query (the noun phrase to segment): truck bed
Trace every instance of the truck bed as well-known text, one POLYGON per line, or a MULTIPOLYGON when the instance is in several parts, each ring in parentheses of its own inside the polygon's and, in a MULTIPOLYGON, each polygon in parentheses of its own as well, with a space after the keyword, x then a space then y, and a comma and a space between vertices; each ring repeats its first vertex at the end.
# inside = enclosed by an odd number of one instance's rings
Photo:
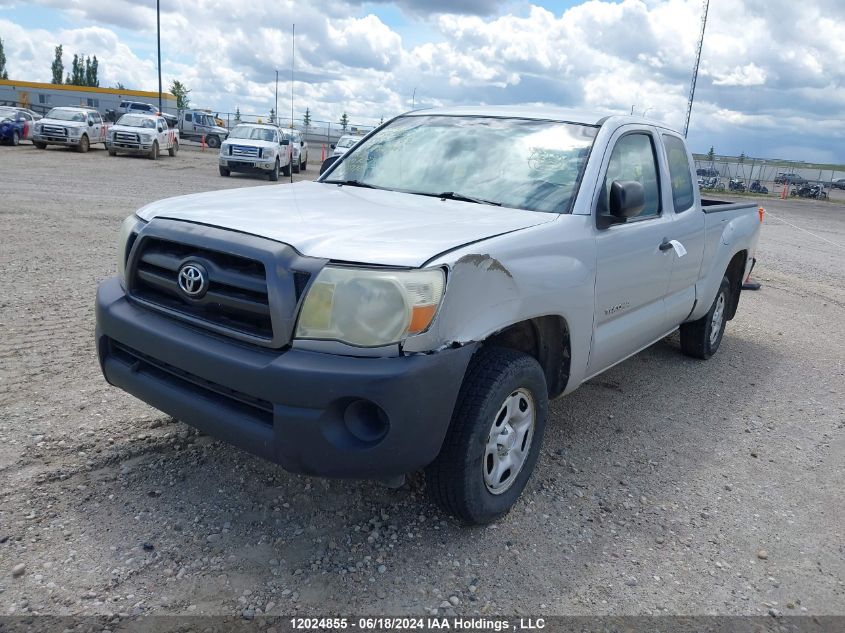
POLYGON ((756 209, 758 207, 758 203, 754 201, 744 202, 733 202, 707 198, 701 198, 701 202, 702 210, 706 213, 714 213, 741 209, 752 208, 756 209))

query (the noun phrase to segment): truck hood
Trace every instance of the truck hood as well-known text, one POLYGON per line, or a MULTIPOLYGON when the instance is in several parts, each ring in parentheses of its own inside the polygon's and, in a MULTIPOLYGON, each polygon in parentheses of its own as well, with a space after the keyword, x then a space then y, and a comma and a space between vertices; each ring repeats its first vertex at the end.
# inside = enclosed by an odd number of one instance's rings
POLYGON ((115 124, 110 127, 110 129, 115 132, 119 132, 118 131, 144 134, 155 135, 157 132, 155 128, 143 128, 134 126, 120 125, 115 124))
POLYGON ((291 245, 304 255, 340 261, 410 267, 418 267, 440 253, 473 242, 555 220, 556 215, 388 191, 310 182, 208 192, 163 200, 150 204, 137 212, 142 219, 166 218, 210 225, 263 237, 291 245))
POLYGON ((246 147, 269 148, 278 149, 282 147, 277 143, 271 141, 267 141, 248 139, 227 138, 221 147, 232 145, 238 145, 246 147))
POLYGON ((83 122, 70 121, 57 119, 50 119, 45 117, 45 118, 40 119, 37 123, 78 129, 87 128, 87 121, 83 122))

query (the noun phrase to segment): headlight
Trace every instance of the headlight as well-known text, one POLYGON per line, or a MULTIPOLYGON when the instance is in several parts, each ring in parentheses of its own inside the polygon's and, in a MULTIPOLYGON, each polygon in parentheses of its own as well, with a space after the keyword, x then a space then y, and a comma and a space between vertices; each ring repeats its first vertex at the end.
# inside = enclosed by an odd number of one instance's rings
POLYGON ((76 128, 70 127, 72 128, 68 128, 68 135, 71 137, 78 137, 81 135, 82 131, 80 128, 76 128))
POLYGON ((35 133, 41 133, 42 127, 43 126, 39 123, 37 124, 35 124, 34 129, 35 133))
POLYGON ((148 134, 141 134, 140 136, 141 142, 145 143, 149 143, 153 141, 153 136, 148 134))
POLYGON ((272 148, 264 148, 261 150, 261 154, 262 158, 266 159, 275 157, 275 150, 272 148))
POLYGON ((120 278, 125 282, 125 269, 127 260, 131 247, 135 240, 135 237, 145 223, 137 216, 133 214, 126 218, 122 224, 119 232, 118 245, 118 273, 120 278))
POLYGON ((411 335, 425 331, 432 322, 443 294, 445 279, 442 269, 411 271, 387 271, 325 267, 319 274, 307 294, 297 323, 296 338, 335 340, 362 347, 371 347, 396 343, 411 335))

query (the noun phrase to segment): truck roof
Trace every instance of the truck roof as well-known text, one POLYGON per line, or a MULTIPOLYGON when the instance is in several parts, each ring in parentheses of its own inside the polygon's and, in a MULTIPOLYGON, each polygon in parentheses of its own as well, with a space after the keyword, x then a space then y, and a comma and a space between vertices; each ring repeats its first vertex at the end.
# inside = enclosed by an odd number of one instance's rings
POLYGON ((53 110, 64 110, 86 112, 99 112, 96 108, 87 107, 83 106, 57 106, 50 109, 53 110))
POLYGON ((403 116, 427 116, 432 115, 455 116, 477 116, 498 117, 561 121, 600 127, 607 121, 612 121, 617 125, 632 123, 655 125, 659 127, 667 127, 662 123, 646 118, 615 113, 540 106, 509 105, 499 106, 469 106, 437 108, 416 110, 404 113, 403 116))

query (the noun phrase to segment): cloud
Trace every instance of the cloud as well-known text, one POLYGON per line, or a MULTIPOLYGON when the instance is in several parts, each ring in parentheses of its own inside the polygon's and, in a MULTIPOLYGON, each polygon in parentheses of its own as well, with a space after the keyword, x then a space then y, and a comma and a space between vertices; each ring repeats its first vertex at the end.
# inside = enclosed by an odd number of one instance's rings
MULTIPOLYGON (((372 123, 417 105, 536 103, 605 111, 641 113, 682 128, 701 18, 700 0, 586 0, 562 12, 520 0, 394 0, 324 0, 320 3, 271 0, 233 3, 229 0, 172 0, 162 14, 163 71, 166 85, 176 77, 192 88, 192 102, 219 110, 266 113, 275 102, 275 72, 280 71, 280 110, 290 109, 291 22, 296 22, 296 112, 309 107, 315 119, 336 121, 345 110, 355 122, 372 123), (401 37, 418 25, 422 30, 407 42, 401 37)), ((779 148, 807 145, 805 156, 835 154, 845 163, 845 131, 840 120, 845 104, 845 38, 841 37, 845 6, 840 0, 808 0, 795 12, 793 0, 738 0, 711 4, 689 137, 697 150, 716 144, 718 151, 764 155, 779 148)), ((0 36, 5 40, 10 76, 48 81, 53 45, 65 43, 66 60, 76 51, 98 55, 105 81, 149 90, 156 87, 154 12, 148 4, 117 0, 106 6, 98 0, 34 0, 70 28, 48 30, 22 28, 13 17, 32 5, 13 4, 0 21, 0 36)))

